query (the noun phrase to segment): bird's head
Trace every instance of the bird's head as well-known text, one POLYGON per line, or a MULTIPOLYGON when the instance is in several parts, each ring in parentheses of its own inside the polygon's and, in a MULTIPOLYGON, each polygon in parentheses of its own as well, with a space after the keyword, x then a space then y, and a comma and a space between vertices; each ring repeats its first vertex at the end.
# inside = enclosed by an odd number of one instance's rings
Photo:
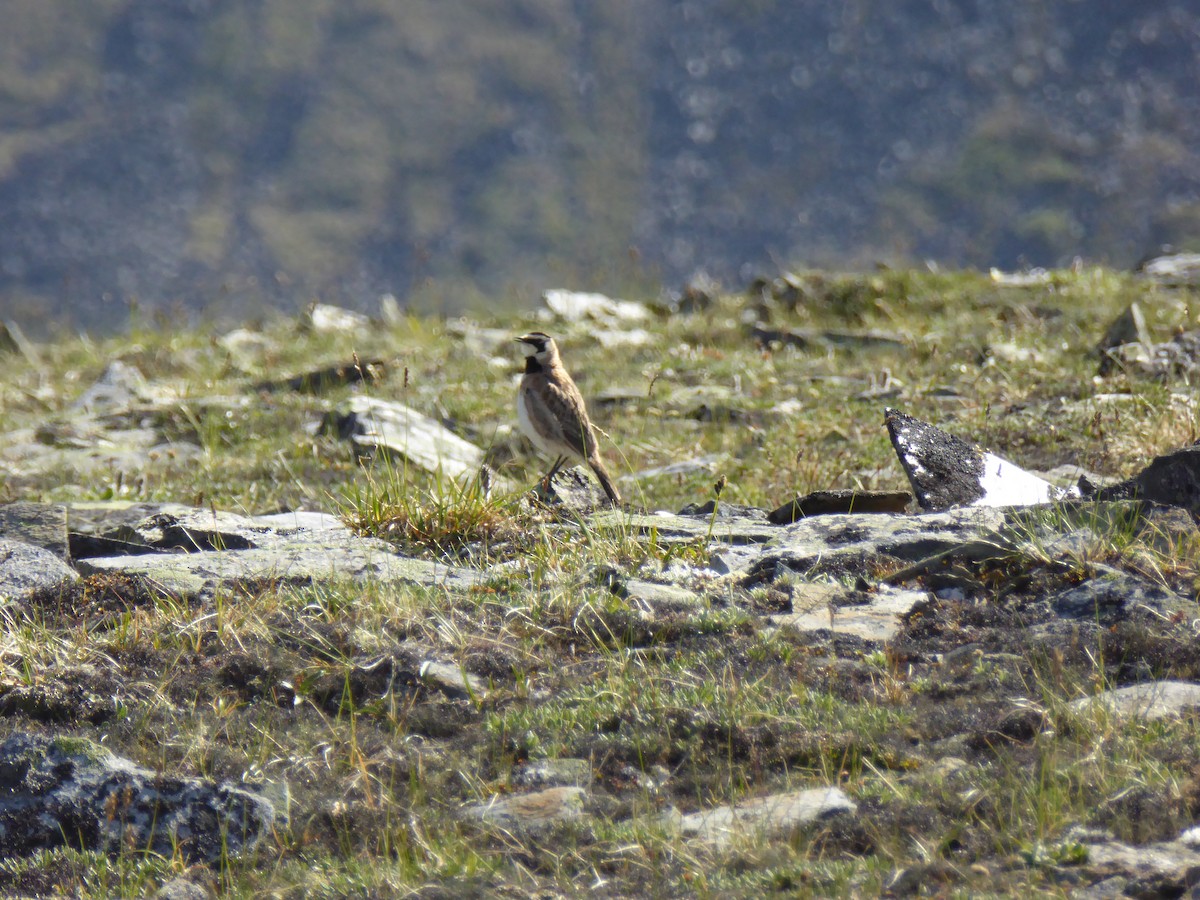
POLYGON ((558 353, 554 340, 548 335, 542 332, 532 332, 515 339, 521 346, 521 350, 527 359, 533 359, 541 365, 546 365, 557 359, 558 353))

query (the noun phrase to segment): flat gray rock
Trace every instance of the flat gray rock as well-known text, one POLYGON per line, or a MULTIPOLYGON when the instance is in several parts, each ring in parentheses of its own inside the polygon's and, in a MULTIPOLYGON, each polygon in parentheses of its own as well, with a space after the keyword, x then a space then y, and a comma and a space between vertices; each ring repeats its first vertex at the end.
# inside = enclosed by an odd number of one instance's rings
POLYGON ((35 592, 62 589, 78 579, 78 574, 64 562, 61 557, 47 549, 7 538, 0 538, 0 598, 17 599, 24 598, 35 592))
POLYGON ((1126 572, 1104 568, 1100 574, 1051 598, 1054 611, 1065 617, 1086 619, 1107 625, 1126 619, 1140 611, 1166 616, 1193 605, 1183 597, 1155 583, 1126 572))
POLYGON ((924 591, 898 588, 883 584, 873 591, 859 594, 864 602, 845 604, 849 593, 845 589, 829 585, 812 585, 826 590, 805 591, 810 585, 805 585, 793 599, 794 612, 770 617, 773 624, 789 627, 801 632, 822 631, 849 635, 880 643, 887 641, 899 631, 902 617, 918 603, 928 598, 928 593, 924 591))
POLYGON ((686 516, 663 512, 651 514, 627 514, 617 511, 599 513, 590 518, 593 524, 627 528, 644 536, 654 535, 661 543, 682 543, 705 537, 710 544, 763 544, 777 536, 781 530, 759 518, 747 518, 719 515, 714 519, 707 515, 686 516))
POLYGON ((357 396, 350 401, 347 408, 331 415, 322 426, 323 430, 337 434, 365 447, 384 449, 408 460, 413 464, 429 472, 440 472, 452 478, 476 474, 484 461, 484 451, 480 448, 449 430, 439 422, 400 403, 367 396, 357 396))
POLYGON ((1087 713, 1102 708, 1117 716, 1153 720, 1176 718, 1200 711, 1200 684, 1171 680, 1133 685, 1111 690, 1075 701, 1071 705, 1074 710, 1081 713, 1087 713))
POLYGON ((276 817, 273 806, 264 799, 232 784, 162 775, 140 767, 85 739, 14 733, 0 745, 0 856, 7 858, 68 845, 117 854, 132 848, 190 861, 211 862, 248 851, 269 831, 276 817))
POLYGON ((275 581, 305 584, 345 581, 376 583, 406 583, 464 591, 479 583, 483 576, 477 572, 430 561, 400 557, 385 542, 348 535, 339 541, 324 544, 301 535, 295 542, 279 544, 270 548, 110 557, 81 560, 77 566, 83 574, 113 572, 141 576, 180 596, 192 597, 216 588, 275 581))
POLYGON ((787 571, 807 572, 818 566, 824 569, 856 570, 872 562, 887 558, 908 562, 918 561, 992 533, 1004 523, 1005 515, 999 508, 971 507, 946 512, 916 515, 874 514, 855 514, 809 518, 781 528, 772 528, 774 538, 756 554, 735 560, 742 571, 770 580, 787 571))
POLYGON ((67 534, 67 508, 60 505, 20 502, 0 505, 0 537, 19 541, 46 549, 65 561, 70 558, 67 534))
POLYGON ((836 816, 855 814, 857 807, 840 788, 831 787, 793 791, 744 801, 731 806, 722 806, 684 816, 679 827, 683 834, 720 847, 726 846, 738 837, 784 839, 805 826, 836 816))

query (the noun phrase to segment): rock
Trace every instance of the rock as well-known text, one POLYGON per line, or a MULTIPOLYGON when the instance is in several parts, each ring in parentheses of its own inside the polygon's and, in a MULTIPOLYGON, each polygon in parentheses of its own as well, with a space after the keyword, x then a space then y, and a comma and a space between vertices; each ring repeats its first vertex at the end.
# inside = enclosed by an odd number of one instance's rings
POLYGON ((592 516, 592 522, 598 526, 622 526, 634 533, 646 536, 652 535, 660 544, 687 543, 699 538, 705 538, 710 545, 719 544, 733 545, 766 543, 779 533, 779 529, 758 518, 711 516, 676 515, 664 512, 653 514, 629 514, 618 511, 604 511, 592 516))
POLYGON ((989 272, 992 282, 998 286, 1019 288, 1039 286, 1051 283, 1054 274, 1042 268, 1036 268, 1020 273, 1006 273, 994 267, 989 272))
POLYGON ((940 510, 962 505, 991 506, 1031 505, 1050 502, 1077 493, 1065 491, 997 456, 929 424, 889 408, 885 412, 889 436, 912 486, 919 506, 927 510, 940 510))
POLYGON ((1134 302, 1119 316, 1111 323, 1105 334, 1097 345, 1096 350, 1100 357, 1099 375, 1108 375, 1116 365, 1116 357, 1110 352, 1125 345, 1136 344, 1147 348, 1152 343, 1140 305, 1134 302))
POLYGON ((766 522, 769 514, 763 509, 729 502, 710 499, 701 504, 688 504, 679 510, 678 515, 710 520, 714 518, 714 511, 716 520, 727 519, 766 522))
POLYGON ((588 787, 593 781, 592 765, 589 760, 570 758, 531 760, 520 764, 514 768, 509 782, 516 788, 539 788, 563 786, 588 787))
POLYGON ((883 584, 871 592, 849 592, 843 588, 809 591, 816 584, 809 584, 798 590, 799 596, 792 596, 793 613, 770 617, 774 624, 791 628, 801 632, 826 631, 836 634, 845 634, 880 643, 887 641, 899 631, 902 624, 901 619, 918 603, 928 599, 927 591, 898 588, 883 584), (861 602, 846 603, 847 599, 861 602))
POLYGON ((370 329, 372 320, 366 315, 329 304, 313 303, 308 308, 302 322, 302 326, 320 333, 336 333, 351 334, 364 333, 370 329))
POLYGON ((48 550, 65 562, 70 560, 69 545, 67 530, 67 511, 66 506, 23 502, 0 505, 0 537, 16 540, 48 550))
POLYGON ((1183 286, 1200 284, 1200 253, 1180 253, 1156 257, 1140 265, 1139 270, 1143 276, 1159 283, 1171 286, 1183 286))
POLYGON ((833 490, 829 491, 815 491, 784 504, 767 515, 770 522, 778 525, 789 524, 806 517, 838 513, 903 513, 913 498, 908 491, 877 491, 833 490))
POLYGON ((82 559, 77 565, 83 574, 114 572, 140 576, 185 599, 201 598, 214 590, 257 584, 267 581, 301 584, 345 582, 406 583, 464 591, 477 584, 484 576, 473 571, 429 561, 399 557, 391 546, 379 540, 332 533, 319 537, 311 532, 297 532, 294 537, 264 548, 82 559))
POLYGON ((46 592, 58 590, 79 579, 77 573, 58 555, 44 548, 8 538, 0 538, 0 598, 22 599, 36 592, 46 592))
POLYGON ((753 799, 684 816, 680 824, 681 833, 719 847, 727 846, 737 837, 784 840, 806 826, 835 817, 855 814, 857 806, 837 786, 794 791, 753 799))
POLYGON ((598 483, 584 474, 584 468, 580 466, 566 468, 561 468, 547 484, 544 477, 538 479, 531 488, 532 495, 539 502, 548 506, 558 506, 581 513, 601 508, 609 508, 609 503, 598 483))
POLYGON ((442 473, 451 478, 474 475, 484 462, 484 451, 470 442, 456 435, 440 423, 400 403, 366 396, 352 398, 347 407, 326 416, 321 426, 322 433, 331 433, 351 440, 363 447, 385 449, 427 471, 442 473))
POLYGON ((650 318, 650 311, 645 305, 631 301, 615 300, 602 294, 556 289, 543 291, 542 299, 548 310, 557 318, 571 322, 587 320, 614 325, 643 321, 650 318))
POLYGON ((78 738, 54 738, 17 732, 0 744, 0 856, 27 856, 43 849, 72 846, 118 854, 133 850, 193 861, 213 862, 252 850, 277 818, 270 802, 231 784, 162 775, 140 767, 94 743, 78 738))
POLYGON ((1200 445, 1192 445, 1155 458, 1146 468, 1132 478, 1118 484, 1096 490, 1092 496, 1098 500, 1114 500, 1134 498, 1186 509, 1195 515, 1200 515, 1200 445))
POLYGON ((1200 711, 1200 684, 1168 680, 1156 682, 1148 682, 1110 690, 1071 702, 1072 709, 1081 714, 1087 714, 1101 708, 1116 716, 1155 720, 1180 717, 1200 711))
POLYGON ((135 367, 115 359, 106 368, 99 378, 73 404, 73 409, 94 413, 107 413, 127 408, 137 403, 146 401, 149 397, 148 385, 142 373, 135 367))
POLYGON ((212 900, 216 895, 211 888, 182 876, 178 876, 164 883, 155 895, 155 900, 212 900))
POLYGON ((1100 567, 1098 577, 1094 577, 1051 598, 1052 608, 1061 616, 1092 621, 1107 626, 1126 619, 1141 611, 1168 617, 1180 610, 1188 608, 1188 603, 1184 598, 1154 583, 1132 574, 1100 567))
POLYGON ((362 361, 356 360, 312 370, 295 376, 264 381, 255 385, 253 390, 266 392, 289 391, 312 394, 320 394, 334 388, 352 384, 364 383, 370 385, 382 379, 387 374, 387 364, 382 358, 362 361))
MULTIPOLYGON (((1132 846, 1111 839, 1101 842, 1083 844, 1088 856, 1084 870, 1102 874, 1108 880, 1119 876, 1126 879, 1119 896, 1132 897, 1182 897, 1185 891, 1200 884, 1200 851, 1180 842, 1172 841, 1132 846)), ((1103 893, 1081 895, 1103 897, 1103 893)))
POLYGON ((489 802, 466 807, 459 813, 463 819, 525 834, 539 834, 560 823, 578 819, 583 815, 587 793, 583 788, 575 786, 558 786, 535 792, 504 797, 495 797, 489 802))
POLYGON ((610 349, 625 347, 641 347, 655 343, 657 339, 648 331, 642 328, 626 329, 619 329, 606 328, 593 330, 592 335, 603 348, 610 349))
POLYGON ((766 347, 771 345, 792 346, 804 349, 814 346, 822 348, 833 347, 860 349, 879 349, 902 350, 907 346, 906 342, 894 334, 877 331, 865 331, 782 329, 771 328, 761 325, 755 325, 751 330, 751 336, 758 345, 766 347))
POLYGON ((771 581, 788 571, 809 572, 859 573, 863 569, 893 561, 913 562, 960 547, 964 544, 991 534, 1005 522, 1002 511, 981 506, 941 513, 914 515, 877 514, 853 514, 809 518, 773 531, 773 539, 748 563, 747 581, 771 581))
POLYGON ((225 350, 234 366, 244 372, 254 371, 262 368, 270 357, 278 352, 278 345, 261 332, 245 328, 237 328, 216 339, 216 344, 225 350))
POLYGON ((437 688, 450 697, 467 698, 479 701, 487 697, 488 691, 481 679, 463 670, 461 666, 433 660, 426 660, 420 664, 418 672, 422 681, 437 688))

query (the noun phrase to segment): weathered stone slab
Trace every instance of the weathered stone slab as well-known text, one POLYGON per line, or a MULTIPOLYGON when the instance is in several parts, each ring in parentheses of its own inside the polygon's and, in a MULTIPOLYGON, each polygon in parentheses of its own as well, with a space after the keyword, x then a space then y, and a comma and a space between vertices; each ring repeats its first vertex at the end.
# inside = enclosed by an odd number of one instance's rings
POLYGON ((1150 279, 1166 285, 1179 286, 1200 284, 1200 253, 1179 253, 1165 255, 1151 259, 1140 266, 1139 270, 1141 274, 1150 279))
POLYGON ((902 561, 917 561, 989 534, 1002 525, 1006 517, 1000 509, 972 507, 944 512, 916 515, 870 514, 812 517, 774 531, 775 536, 757 556, 737 561, 742 570, 771 581, 785 570, 807 572, 817 565, 854 569, 889 558, 902 561))
POLYGON ((120 360, 112 360, 101 375, 74 403, 73 408, 94 413, 116 411, 149 399, 148 385, 145 378, 137 368, 120 360))
POLYGON ((67 508, 59 505, 19 502, 0 505, 0 537, 16 540, 48 550, 65 561, 70 559, 67 533, 67 508))
POLYGON ((1056 612, 1062 616, 1087 619, 1107 625, 1123 620, 1143 610, 1157 616, 1169 616, 1179 610, 1194 606, 1181 596, 1155 583, 1126 572, 1101 568, 1098 575, 1053 597, 1051 601, 1056 612))
POLYGON ((847 795, 837 787, 793 791, 745 801, 731 806, 724 806, 684 816, 679 827, 683 834, 720 847, 727 845, 739 836, 754 838, 784 839, 805 826, 837 816, 854 814, 858 809, 847 795))
POLYGON ((477 700, 485 698, 488 692, 482 680, 464 670, 459 666, 435 660, 426 660, 419 665, 418 674, 422 681, 437 688, 449 696, 458 697, 467 697, 477 700))
POLYGON ((0 857, 25 856, 44 849, 69 845, 116 854, 149 851, 170 858, 180 856, 189 861, 212 862, 251 850, 274 823, 275 811, 268 801, 231 784, 166 776, 144 769, 92 742, 75 738, 55 738, 16 732, 0 744, 0 857))
POLYGON ((1173 718, 1200 712, 1200 684, 1171 680, 1126 686, 1074 701, 1071 706, 1077 712, 1086 713, 1102 708, 1117 716, 1155 720, 1173 718))
POLYGON ((718 516, 714 520, 704 516, 683 516, 665 512, 650 514, 626 514, 619 511, 597 513, 590 521, 596 526, 624 527, 645 536, 654 535, 657 540, 664 543, 684 543, 700 538, 707 539, 710 544, 763 544, 779 534, 779 529, 760 519, 718 516))
POLYGON ((322 429, 352 440, 359 445, 387 450, 430 472, 440 471, 452 478, 476 474, 484 460, 484 450, 453 433, 440 423, 400 403, 361 395, 350 401, 348 409, 331 414, 322 425, 322 429))
POLYGON ((650 310, 643 304, 631 301, 612 299, 603 294, 557 289, 550 289, 543 292, 542 298, 548 311, 561 320, 574 322, 588 320, 614 325, 624 323, 643 321, 650 318, 650 310))
POLYGON ((66 564, 60 556, 44 548, 6 538, 0 538, 0 598, 19 599, 37 591, 46 591, 60 589, 77 580, 78 574, 66 564))
POLYGON ((915 604, 927 598, 928 592, 880 585, 877 589, 860 595, 866 602, 850 604, 844 603, 849 593, 844 589, 833 588, 831 595, 816 591, 809 598, 793 598, 794 612, 770 617, 775 625, 790 627, 799 631, 824 631, 855 636, 870 641, 885 642, 897 633, 901 625, 901 617, 909 612, 915 604))
POLYGON ((480 573, 430 561, 400 557, 384 542, 350 536, 334 543, 318 543, 309 538, 268 548, 97 558, 79 561, 78 568, 84 574, 111 572, 142 576, 183 597, 191 597, 206 591, 268 581, 279 581, 303 584, 344 581, 375 583, 405 583, 464 591, 477 584, 483 577, 480 573))
MULTIPOLYGON (((1115 869, 1129 880, 1152 882, 1152 889, 1145 892, 1127 891, 1128 882, 1121 884, 1121 890, 1108 896, 1163 897, 1194 896, 1183 892, 1200 882, 1197 876, 1200 865, 1200 851, 1180 841, 1161 842, 1134 846, 1115 841, 1084 844, 1087 851, 1086 869, 1103 871, 1110 879, 1117 877, 1111 874, 1115 869)), ((1086 894, 1080 896, 1104 897, 1102 893, 1086 894)))
POLYGON ((889 435, 919 504, 923 509, 936 511, 964 505, 989 506, 1012 506, 1038 504, 1077 495, 1076 491, 1061 489, 990 452, 922 421, 889 408, 885 412, 889 435))

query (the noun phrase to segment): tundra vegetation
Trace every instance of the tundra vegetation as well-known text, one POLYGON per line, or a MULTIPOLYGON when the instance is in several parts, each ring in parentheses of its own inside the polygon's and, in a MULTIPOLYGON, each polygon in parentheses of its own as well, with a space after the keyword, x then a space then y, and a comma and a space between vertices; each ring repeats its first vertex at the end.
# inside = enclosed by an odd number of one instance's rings
POLYGON ((1197 437, 1197 413, 1186 378, 1150 378, 1119 367, 1100 378, 1095 347, 1111 321, 1136 300, 1156 340, 1195 327, 1194 293, 1100 268, 1081 268, 1015 288, 974 272, 881 271, 868 275, 803 274, 789 290, 717 295, 691 312, 662 309, 634 325, 517 318, 404 316, 367 329, 323 332, 282 317, 261 321, 245 342, 217 341, 217 330, 135 320, 119 338, 64 337, 23 356, 13 349, 0 373, 0 423, 6 433, 35 426, 49 450, 78 396, 116 359, 142 372, 154 397, 152 426, 199 451, 108 470, 43 469, 5 458, 4 501, 171 502, 256 515, 296 509, 327 511, 406 554, 488 573, 469 591, 355 581, 249 583, 195 603, 123 575, 89 575, 67 594, 38 594, 0 609, 0 728, 90 738, 150 769, 231 781, 266 791, 288 817, 251 852, 200 869, 181 856, 62 848, 0 860, 0 891, 93 897, 148 896, 180 874, 235 896, 873 896, 884 890, 1055 897, 1099 879, 1080 834, 1100 832, 1132 845, 1172 839, 1200 818, 1200 736, 1191 717, 1149 720, 1071 704, 1114 686, 1149 680, 1200 681, 1198 533, 1188 522, 1149 526, 1113 511, 1030 513, 1029 536, 1051 527, 1080 539, 1063 546, 1014 541, 934 582, 915 577, 907 587, 930 592, 886 642, 789 627, 774 619, 815 584, 866 590, 901 567, 883 560, 871 571, 786 574, 766 581, 718 575, 707 566, 722 543, 722 507, 773 508, 801 493, 826 488, 901 489, 907 486, 883 426, 883 406, 898 407, 1039 472, 1073 464, 1103 478, 1124 477, 1197 437), (631 509, 675 510, 716 500, 708 530, 675 542, 627 525, 631 512, 591 515, 530 503, 529 490, 546 467, 517 436, 514 405, 520 359, 511 338, 536 327, 554 334, 602 432, 602 449, 631 509), (494 487, 421 470, 398 457, 363 458, 361 448, 315 425, 358 393, 407 403, 489 452, 494 487), (1045 639, 1049 596, 1085 581, 1103 565, 1169 590, 1188 604, 1173 621, 1129 620, 1045 639), (838 786, 857 810, 787 832, 711 843, 679 830, 679 816, 785 791, 838 786), (467 812, 527 792, 520 773, 546 763, 571 771, 573 813, 537 828, 467 812), (381 360, 374 380, 281 385, 288 377, 357 360, 381 360), (678 587, 693 600, 645 605, 611 586, 630 578, 678 587), (465 689, 449 691, 409 670, 419 658, 448 660, 465 689), (753 322, 804 339, 756 342, 753 322))

